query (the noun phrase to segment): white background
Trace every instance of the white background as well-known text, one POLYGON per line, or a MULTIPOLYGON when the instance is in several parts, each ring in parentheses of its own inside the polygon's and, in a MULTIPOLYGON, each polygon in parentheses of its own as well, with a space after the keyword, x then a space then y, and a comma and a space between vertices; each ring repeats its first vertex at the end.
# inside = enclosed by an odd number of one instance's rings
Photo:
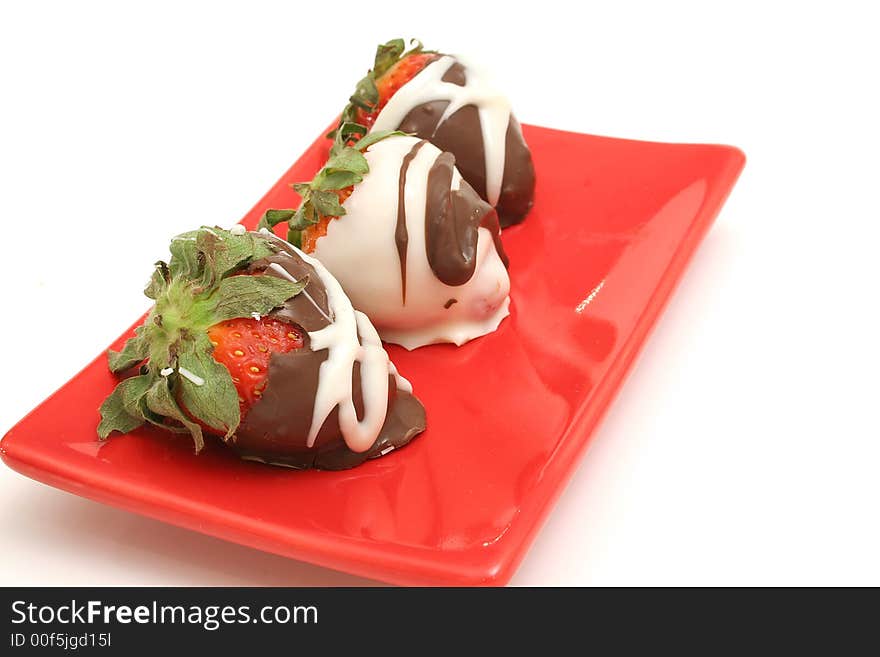
MULTIPOLYGON (((148 307, 140 292, 152 262, 164 256, 169 236, 200 223, 232 224, 248 210, 330 120, 370 62, 375 43, 397 36, 418 36, 431 47, 468 54, 494 72, 524 122, 607 135, 663 141, 722 142, 740 146, 749 158, 745 171, 567 488, 512 583, 516 585, 880 584, 880 464, 877 240, 880 235, 878 40, 869 4, 657 3, 573 9, 583 3, 534 2, 526 9, 482 7, 486 3, 422 2, 400 3, 244 4, 234 11, 218 3, 4 3, 0 12, 0 211, 4 270, 0 303, 0 434, 79 370, 148 307)), ((272 556, 99 505, 36 483, 3 468, 0 472, 0 584, 349 585, 368 581, 272 556)))

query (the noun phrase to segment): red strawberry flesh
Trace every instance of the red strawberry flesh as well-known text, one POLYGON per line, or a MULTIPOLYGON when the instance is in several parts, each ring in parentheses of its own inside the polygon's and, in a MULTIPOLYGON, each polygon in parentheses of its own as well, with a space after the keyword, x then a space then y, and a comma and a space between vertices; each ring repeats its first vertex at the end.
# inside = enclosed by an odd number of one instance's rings
POLYGON ((208 329, 208 335, 214 347, 213 357, 228 369, 239 397, 240 412, 243 419, 252 405, 259 399, 266 387, 270 358, 273 353, 283 353, 302 348, 304 343, 304 337, 302 329, 289 323, 271 318, 239 318, 223 322, 208 329))
POLYGON ((414 53, 401 59, 380 77, 376 81, 376 85, 379 95, 379 101, 377 106, 372 112, 368 113, 363 110, 358 111, 358 123, 371 128, 377 116, 396 92, 438 56, 433 53, 414 53))

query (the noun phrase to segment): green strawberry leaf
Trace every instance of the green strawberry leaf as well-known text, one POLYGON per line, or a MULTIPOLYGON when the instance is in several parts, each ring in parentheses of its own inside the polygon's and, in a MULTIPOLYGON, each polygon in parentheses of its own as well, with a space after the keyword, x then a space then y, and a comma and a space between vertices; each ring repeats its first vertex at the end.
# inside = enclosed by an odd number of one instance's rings
POLYGON ((371 111, 378 104, 379 100, 378 90, 375 83, 375 79, 371 76, 367 75, 358 82, 356 86, 355 91, 349 100, 351 104, 367 111, 371 111))
POLYGON ((302 248, 302 231, 298 229, 290 227, 287 234, 287 241, 294 246, 298 248, 302 248))
POLYGON ((315 190, 312 194, 312 200, 316 209, 321 216, 330 216, 337 217, 345 215, 346 211, 339 202, 338 196, 335 192, 329 191, 315 190))
POLYGON ((131 416, 142 419, 146 419, 141 409, 141 401, 155 378, 154 373, 148 372, 147 373, 131 377, 123 382, 128 384, 122 388, 122 402, 125 409, 131 416))
POLYGON ((149 298, 155 300, 166 290, 171 277, 170 272, 166 263, 162 261, 157 261, 154 266, 155 268, 148 284, 143 293, 149 298))
POLYGON ((259 221, 257 227, 259 229, 265 228, 271 231, 277 224, 288 221, 292 218, 295 213, 295 210, 286 210, 268 209, 263 215, 259 221))
POLYGON ((210 298, 211 307, 209 313, 208 326, 230 319, 250 316, 254 314, 265 315, 302 291, 308 283, 308 276, 295 283, 272 275, 250 275, 248 276, 235 276, 224 279, 210 298))
POLYGON ((330 152, 333 156, 342 148, 348 145, 349 142, 356 141, 368 133, 367 127, 357 123, 353 117, 341 122, 334 135, 335 140, 330 152))
POLYGON ((178 355, 178 379, 180 386, 180 400, 190 414, 216 430, 224 432, 227 439, 233 435, 240 422, 238 395, 228 370, 213 358, 213 346, 205 333, 195 336, 178 355))
POLYGON ((396 38, 378 46, 376 51, 372 73, 375 79, 381 76, 386 72, 395 64, 400 60, 406 48, 404 39, 396 38))
POLYGON ((172 238, 170 246, 171 258, 169 264, 169 271, 172 278, 184 277, 196 280, 200 276, 202 267, 199 257, 199 250, 196 243, 199 231, 190 231, 172 238))
POLYGON ((359 150, 343 147, 331 152, 331 156, 327 162, 325 167, 327 170, 334 171, 338 170, 355 174, 366 174, 369 170, 369 165, 363 154, 359 150))
POLYGON ((124 379, 104 401, 99 410, 101 418, 97 431, 100 438, 105 441, 114 430, 123 433, 127 433, 139 427, 144 423, 144 419, 137 410, 138 400, 144 396, 153 378, 151 375, 141 375, 124 379))
POLYGON ((108 350, 108 357, 109 369, 115 373, 122 372, 131 368, 140 363, 148 356, 149 350, 149 343, 142 337, 143 330, 143 326, 135 328, 135 336, 126 341, 121 351, 108 350))
POLYGON ((246 232, 238 236, 218 227, 202 227, 196 242, 203 255, 205 263, 205 271, 209 273, 211 280, 206 281, 210 284, 239 269, 243 263, 261 259, 273 253, 274 249, 266 239, 258 237, 251 233, 246 232))
MULTIPOLYGON (((364 178, 358 172, 339 169, 329 170, 325 169, 322 173, 317 176, 311 185, 312 191, 324 191, 341 190, 361 182, 364 178)), ((360 155, 355 149, 346 149, 360 155)), ((365 157, 363 162, 366 164, 365 157)), ((367 171, 369 169, 367 164, 367 171)))
POLYGON ((309 201, 302 203, 295 213, 289 224, 292 226, 299 228, 305 228, 310 225, 318 223, 319 218, 311 198, 309 201))
MULTIPOLYGON (((178 404, 170 389, 169 377, 158 377, 145 395, 146 406, 155 416, 146 418, 152 423, 164 429, 175 430, 166 423, 154 417, 169 418, 179 423, 192 436, 197 454, 204 446, 204 437, 200 426, 188 418, 178 404)), ((235 408, 237 414, 238 405, 236 399, 235 408)))

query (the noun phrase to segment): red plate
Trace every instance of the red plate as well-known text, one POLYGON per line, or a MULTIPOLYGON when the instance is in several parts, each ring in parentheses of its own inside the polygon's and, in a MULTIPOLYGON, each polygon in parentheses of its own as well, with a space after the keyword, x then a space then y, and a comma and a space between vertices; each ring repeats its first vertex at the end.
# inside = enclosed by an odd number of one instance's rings
MULTIPOLYGON (((591 433, 616 392, 694 250, 724 202, 745 162, 742 152, 727 146, 663 144, 620 140, 525 126, 524 133, 533 153, 538 177, 535 206, 525 223, 507 230, 503 237, 511 262, 513 312, 494 333, 458 348, 440 344, 410 352, 390 346, 389 354, 425 404, 430 428, 408 447, 345 472, 299 472, 240 461, 219 446, 195 457, 187 440, 145 428, 101 445, 96 441, 97 407, 115 384, 102 355, 12 429, 0 445, 4 462, 25 475, 76 494, 259 549, 398 584, 501 584, 508 581, 588 444, 591 433)), ((289 207, 298 201, 287 183, 310 179, 326 156, 326 140, 318 139, 244 219, 252 227, 267 207, 289 207)))

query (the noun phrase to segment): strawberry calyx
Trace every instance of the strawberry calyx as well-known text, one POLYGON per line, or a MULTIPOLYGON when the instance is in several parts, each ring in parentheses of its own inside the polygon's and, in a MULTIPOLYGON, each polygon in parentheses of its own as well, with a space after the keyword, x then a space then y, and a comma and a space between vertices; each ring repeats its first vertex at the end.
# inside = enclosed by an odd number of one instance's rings
POLYGON ((257 233, 203 227, 172 238, 170 262, 157 262, 144 294, 156 302, 144 322, 118 352, 109 350, 108 361, 111 372, 122 373, 140 365, 138 373, 121 381, 100 407, 99 437, 104 440, 115 430, 126 434, 147 422, 174 431, 191 433, 197 452, 204 444, 202 427, 206 426, 228 439, 233 437, 241 419, 238 395, 229 370, 213 357, 214 346, 208 334, 210 327, 232 319, 266 314, 303 290, 308 280, 293 282, 266 274, 242 274, 250 264, 274 253, 277 249, 268 237, 257 233))
POLYGON ((272 231, 276 225, 286 222, 288 226, 287 241, 301 248, 308 245, 308 239, 316 239, 312 230, 315 226, 326 228, 328 220, 346 215, 346 211, 342 204, 354 188, 370 170, 364 152, 372 145, 391 136, 407 134, 399 131, 378 131, 367 134, 367 129, 358 123, 344 123, 335 132, 334 142, 330 149, 328 160, 311 181, 292 184, 293 189, 302 197, 297 209, 268 209, 258 222, 258 228, 265 228, 272 231))
POLYGON ((363 125, 368 125, 372 122, 366 117, 375 113, 379 108, 382 98, 377 82, 402 61, 406 59, 421 55, 437 55, 436 51, 425 50, 422 43, 414 38, 410 40, 411 48, 407 51, 405 40, 398 38, 379 45, 376 51, 373 67, 367 73, 357 84, 354 92, 342 112, 337 129, 331 132, 327 137, 334 138, 345 123, 357 123, 363 125))

